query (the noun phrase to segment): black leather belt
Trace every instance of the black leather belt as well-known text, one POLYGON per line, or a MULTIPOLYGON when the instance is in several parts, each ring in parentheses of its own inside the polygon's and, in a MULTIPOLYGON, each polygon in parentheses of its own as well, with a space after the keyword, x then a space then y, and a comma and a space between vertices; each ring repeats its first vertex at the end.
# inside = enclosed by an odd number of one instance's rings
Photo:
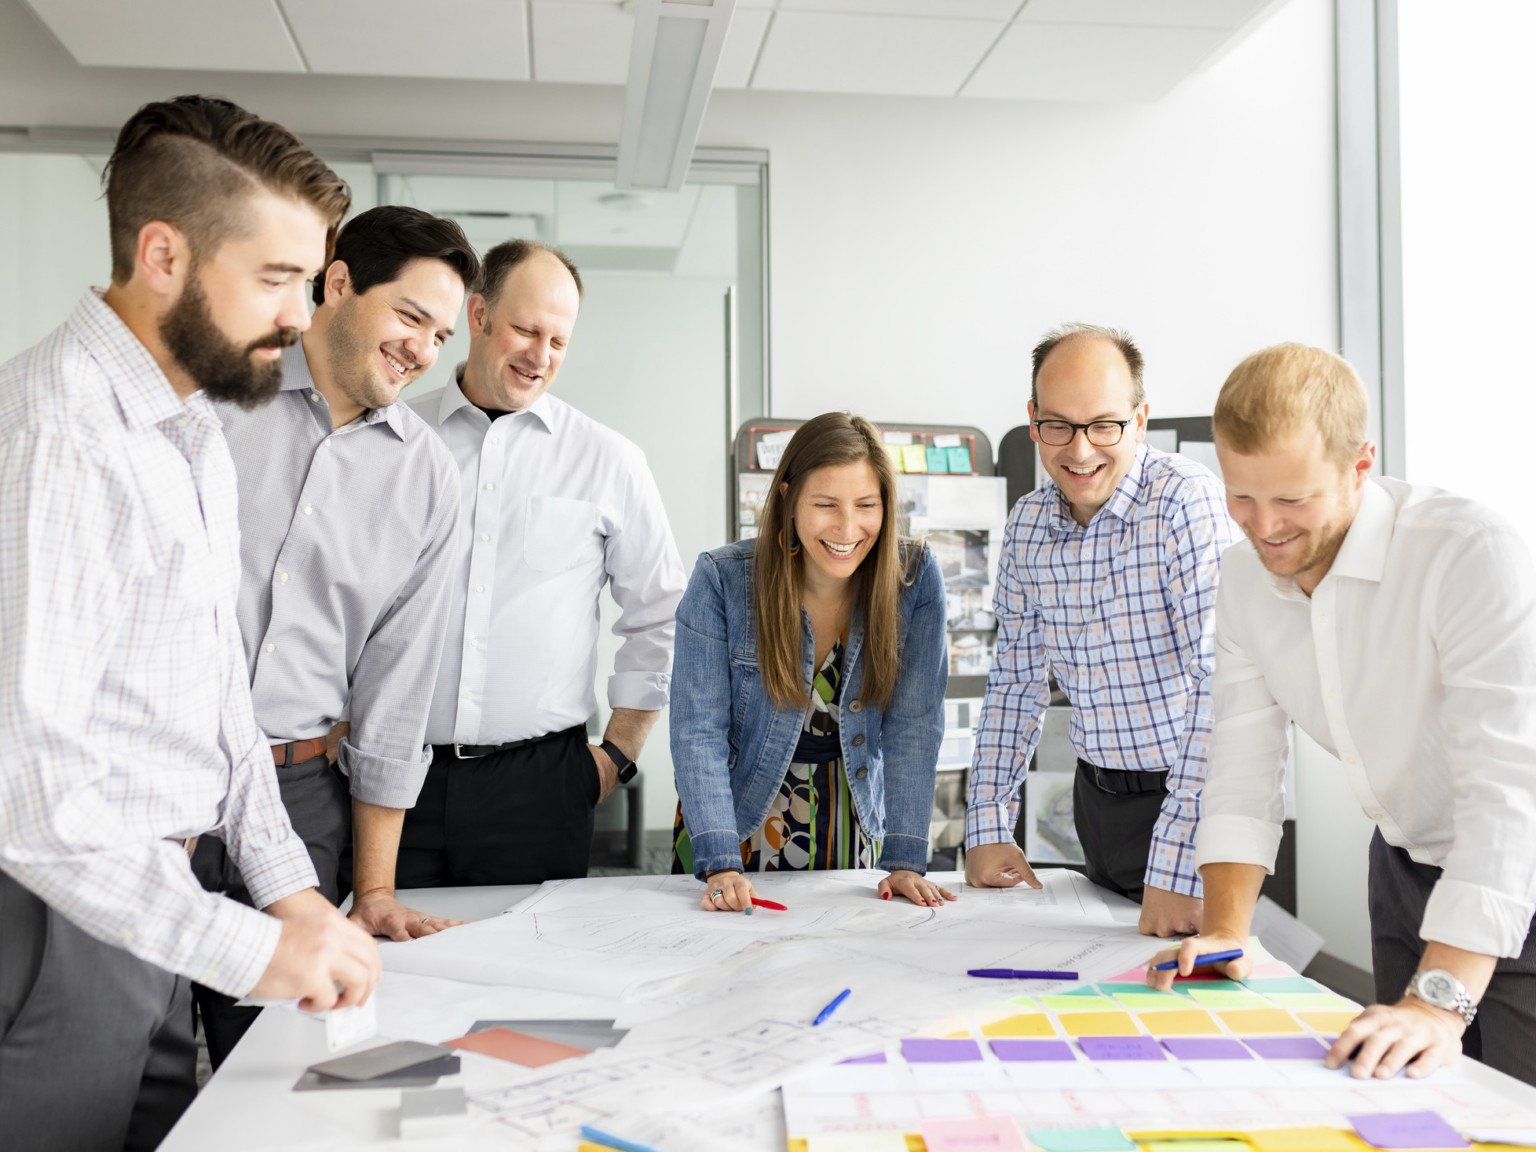
POLYGON ((488 745, 455 744, 434 746, 434 755, 450 755, 459 760, 476 759, 511 751, 579 733, 584 737, 586 733, 585 725, 578 725, 558 732, 501 744, 488 745))
POLYGON ((1095 785, 1104 792, 1117 795, 1134 795, 1150 793, 1166 793, 1167 770, 1154 771, 1146 770, 1121 770, 1100 767, 1078 757, 1077 764, 1079 770, 1087 773, 1095 785))

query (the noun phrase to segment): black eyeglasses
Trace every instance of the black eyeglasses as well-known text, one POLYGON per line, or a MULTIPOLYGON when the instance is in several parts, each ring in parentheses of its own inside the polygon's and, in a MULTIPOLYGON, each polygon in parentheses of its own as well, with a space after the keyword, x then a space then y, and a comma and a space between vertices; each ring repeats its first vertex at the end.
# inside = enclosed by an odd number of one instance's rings
POLYGON ((1122 438, 1125 429, 1133 420, 1121 421, 1097 421, 1085 424, 1079 424, 1054 420, 1037 421, 1034 426, 1041 442, 1050 446, 1066 446, 1071 444, 1079 431, 1083 431, 1091 445, 1099 447, 1109 447, 1118 444, 1122 438))

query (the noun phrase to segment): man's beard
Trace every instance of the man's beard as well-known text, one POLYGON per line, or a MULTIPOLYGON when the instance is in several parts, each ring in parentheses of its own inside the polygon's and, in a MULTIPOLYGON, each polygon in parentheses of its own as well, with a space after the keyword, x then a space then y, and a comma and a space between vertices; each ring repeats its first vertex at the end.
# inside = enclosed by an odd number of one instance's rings
POLYGON ((217 326, 209 309, 207 299, 195 275, 190 276, 179 300, 161 320, 158 334, 172 358, 212 400, 230 402, 249 411, 270 402, 282 388, 282 361, 255 361, 251 353, 260 348, 281 348, 293 345, 300 337, 296 329, 280 329, 242 346, 232 343, 217 326))
MULTIPOLYGON (((378 354, 380 350, 376 341, 369 342, 358 334, 359 322, 353 298, 348 298, 338 309, 327 328, 325 336, 334 383, 345 397, 366 410, 388 407, 397 400, 400 391, 414 376, 395 384, 387 383, 379 378, 378 354)), ((414 372, 417 365, 402 352, 399 358, 414 372)))

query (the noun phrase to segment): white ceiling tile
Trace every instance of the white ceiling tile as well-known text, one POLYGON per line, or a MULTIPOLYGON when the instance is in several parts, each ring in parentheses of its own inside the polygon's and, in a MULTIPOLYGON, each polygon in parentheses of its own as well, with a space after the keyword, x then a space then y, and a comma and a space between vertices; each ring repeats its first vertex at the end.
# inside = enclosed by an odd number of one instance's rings
POLYGON ((468 79, 529 80, 525 0, 280 0, 311 70, 316 73, 468 79))
POLYGON ((748 86, 772 13, 766 9, 738 7, 732 16, 714 81, 714 88, 744 88, 748 86))
POLYGON ((967 86, 962 95, 1022 99, 1109 102, 1148 102, 1158 100, 1228 38, 1226 30, 1187 28, 1128 27, 1103 24, 1045 24, 1020 22, 1010 27, 967 86))
POLYGON ((822 14, 778 11, 770 28, 752 85, 756 89, 841 93, 953 95, 1005 25, 997 21, 955 20, 933 18, 822 14))
POLYGON ((110 3, 81 3, 76 0, 26 0, 80 65, 269 72, 303 72, 303 63, 272 0, 138 0, 110 3))
POLYGON ((1020 0, 778 0, 779 11, 808 11, 826 13, 920 16, 931 16, 948 18, 1010 20, 1018 10, 1020 0))
POLYGON ((1271 0, 1028 0, 1019 16, 1019 21, 1065 23, 1092 23, 1237 29, 1271 0))
POLYGON ((699 192, 699 186, 686 186, 676 193, 617 191, 610 185, 595 181, 558 181, 557 186, 557 244, 574 246, 584 245, 629 247, 676 248, 682 244, 699 192))
POLYGON ((578 2, 574 0, 533 0, 533 77, 536 81, 623 85, 627 83, 634 18, 621 10, 617 2, 578 2))

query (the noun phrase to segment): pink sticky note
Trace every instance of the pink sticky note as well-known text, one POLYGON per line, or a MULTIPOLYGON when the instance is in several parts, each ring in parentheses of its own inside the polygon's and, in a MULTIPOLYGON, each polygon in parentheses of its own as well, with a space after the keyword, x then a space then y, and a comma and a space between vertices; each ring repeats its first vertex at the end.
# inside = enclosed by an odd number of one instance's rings
POLYGON ((1144 984, 1146 980, 1147 970, 1146 966, 1142 965, 1107 979, 1106 983, 1129 983, 1144 984))
POLYGON ((1027 1152, 1028 1146, 1014 1118, 1010 1115, 999 1115, 948 1119, 926 1119, 920 1122, 920 1132, 928 1152, 1027 1152))

